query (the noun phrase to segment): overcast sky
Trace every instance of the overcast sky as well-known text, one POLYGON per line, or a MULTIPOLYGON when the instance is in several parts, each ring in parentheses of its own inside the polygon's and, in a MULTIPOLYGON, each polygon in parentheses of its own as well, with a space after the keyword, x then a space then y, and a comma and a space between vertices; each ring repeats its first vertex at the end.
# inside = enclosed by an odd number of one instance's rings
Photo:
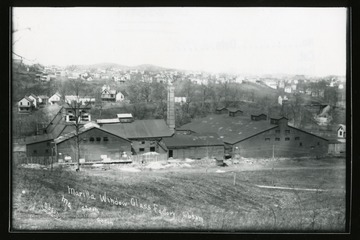
POLYGON ((165 67, 193 70, 203 70, 213 72, 224 72, 244 74, 272 74, 276 73, 318 75, 345 75, 346 59, 346 8, 341 8, 13 8, 13 29, 18 31, 13 34, 13 51, 26 58, 45 65, 95 64, 105 62, 111 62, 131 66, 142 64, 152 64, 165 67))

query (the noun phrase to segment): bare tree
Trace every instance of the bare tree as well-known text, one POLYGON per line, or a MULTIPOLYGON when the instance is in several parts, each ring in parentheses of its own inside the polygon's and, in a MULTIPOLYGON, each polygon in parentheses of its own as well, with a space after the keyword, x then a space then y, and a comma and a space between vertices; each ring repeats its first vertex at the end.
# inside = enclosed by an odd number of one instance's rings
POLYGON ((81 159, 80 145, 82 140, 79 135, 81 127, 83 126, 83 122, 82 120, 86 113, 85 109, 88 109, 91 102, 82 102, 80 98, 85 95, 84 90, 83 92, 85 81, 82 79, 74 79, 69 81, 70 86, 72 91, 75 95, 75 100, 71 101, 72 102, 67 102, 67 107, 71 112, 71 119, 69 119, 70 124, 74 127, 75 131, 74 135, 76 156, 77 166, 77 167, 76 171, 80 171, 80 157, 81 159))

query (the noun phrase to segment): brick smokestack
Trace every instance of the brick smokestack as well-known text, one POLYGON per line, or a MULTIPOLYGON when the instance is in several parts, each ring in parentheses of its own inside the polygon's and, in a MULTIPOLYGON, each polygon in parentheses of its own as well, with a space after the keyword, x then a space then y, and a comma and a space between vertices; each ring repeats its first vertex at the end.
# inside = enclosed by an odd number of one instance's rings
POLYGON ((175 107, 174 86, 170 84, 168 87, 167 96, 167 124, 170 129, 174 131, 175 129, 175 107))

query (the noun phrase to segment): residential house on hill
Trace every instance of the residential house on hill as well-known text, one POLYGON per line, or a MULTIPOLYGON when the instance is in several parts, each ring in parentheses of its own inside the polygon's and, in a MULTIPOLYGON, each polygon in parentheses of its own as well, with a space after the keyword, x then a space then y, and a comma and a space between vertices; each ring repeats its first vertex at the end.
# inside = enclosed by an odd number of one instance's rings
POLYGON ((116 101, 116 97, 117 91, 112 89, 111 90, 109 86, 103 86, 101 94, 101 99, 102 101, 106 101, 115 102, 116 101))
POLYGON ((38 98, 39 106, 43 106, 48 104, 49 98, 48 96, 44 95, 39 95, 38 98))
POLYGON ((117 102, 121 102, 125 100, 125 97, 126 93, 124 92, 120 92, 120 91, 116 93, 115 100, 117 102))
POLYGON ((342 139, 346 139, 346 125, 342 124, 339 124, 339 126, 337 132, 338 138, 342 139))
POLYGON ((36 96, 36 95, 31 93, 28 97, 29 99, 33 100, 33 104, 36 109, 38 106, 38 96, 36 96))
POLYGON ((25 97, 21 99, 18 103, 18 109, 19 113, 30 113, 35 107, 33 103, 33 100, 26 96, 25 97))
POLYGON ((58 103, 61 101, 61 95, 58 93, 56 93, 50 97, 48 101, 51 105, 58 103))

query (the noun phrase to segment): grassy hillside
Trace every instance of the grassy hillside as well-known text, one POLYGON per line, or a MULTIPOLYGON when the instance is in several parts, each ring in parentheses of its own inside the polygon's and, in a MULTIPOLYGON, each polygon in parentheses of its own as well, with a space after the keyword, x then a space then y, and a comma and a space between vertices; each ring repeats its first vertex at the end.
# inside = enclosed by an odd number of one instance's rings
POLYGON ((43 230, 47 229, 68 230, 95 229, 137 230, 181 230, 204 231, 208 230, 223 231, 343 231, 345 220, 344 168, 340 167, 344 161, 334 160, 321 165, 321 161, 299 162, 286 163, 283 167, 277 166, 275 172, 268 168, 244 171, 244 168, 233 165, 227 168, 220 168, 210 164, 191 163, 191 167, 154 170, 142 168, 140 172, 121 172, 118 165, 106 170, 99 168, 85 168, 80 172, 56 169, 52 173, 48 170, 15 168, 13 178, 13 228, 19 230, 26 229, 43 230), (302 191, 260 188, 259 185, 322 189, 327 191, 302 191), (234 173, 236 173, 236 185, 234 185, 234 173), (294 169, 294 164, 303 168, 294 169))

